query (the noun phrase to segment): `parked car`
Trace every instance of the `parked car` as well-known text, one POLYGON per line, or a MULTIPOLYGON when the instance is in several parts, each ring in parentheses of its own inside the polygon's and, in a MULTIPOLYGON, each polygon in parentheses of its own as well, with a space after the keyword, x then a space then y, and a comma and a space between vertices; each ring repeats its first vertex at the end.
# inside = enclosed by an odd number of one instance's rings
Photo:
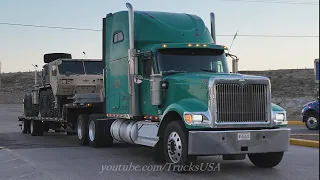
POLYGON ((313 101, 308 103, 303 106, 302 113, 302 120, 305 124, 308 129, 313 130, 319 130, 319 98, 315 101, 313 101))

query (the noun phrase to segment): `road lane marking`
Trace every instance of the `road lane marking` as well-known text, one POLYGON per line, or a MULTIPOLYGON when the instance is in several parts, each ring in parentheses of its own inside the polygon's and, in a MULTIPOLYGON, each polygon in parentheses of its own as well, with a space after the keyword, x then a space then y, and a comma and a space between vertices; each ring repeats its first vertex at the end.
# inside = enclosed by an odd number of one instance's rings
POLYGON ((319 136, 319 134, 291 134, 289 135, 296 136, 319 136))
POLYGON ((290 121, 289 119, 288 124, 289 125, 305 125, 304 122, 300 121, 290 121))

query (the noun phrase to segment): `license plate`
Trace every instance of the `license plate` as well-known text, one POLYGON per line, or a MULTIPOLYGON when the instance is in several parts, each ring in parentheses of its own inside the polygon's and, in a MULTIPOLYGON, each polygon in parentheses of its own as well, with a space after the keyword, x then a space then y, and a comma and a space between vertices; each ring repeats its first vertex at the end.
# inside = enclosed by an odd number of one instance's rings
POLYGON ((250 137, 250 133, 239 133, 237 134, 238 136, 238 140, 250 140, 251 138, 250 137))

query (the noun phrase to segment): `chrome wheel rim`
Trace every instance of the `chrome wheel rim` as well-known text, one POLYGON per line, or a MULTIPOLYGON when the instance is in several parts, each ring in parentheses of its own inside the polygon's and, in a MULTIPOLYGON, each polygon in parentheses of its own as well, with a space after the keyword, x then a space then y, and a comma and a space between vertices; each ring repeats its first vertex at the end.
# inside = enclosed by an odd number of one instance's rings
POLYGON ((82 139, 83 135, 82 134, 82 121, 80 120, 77 126, 77 134, 79 139, 82 139))
POLYGON ((22 120, 21 126, 21 130, 24 131, 24 121, 22 120))
POLYGON ((171 133, 168 138, 167 145, 168 152, 169 158, 170 158, 172 162, 176 163, 180 161, 182 153, 182 146, 181 139, 178 133, 176 132, 171 132, 171 133))
POLYGON ((315 128, 317 125, 317 119, 314 117, 309 117, 307 121, 307 125, 311 128, 315 128))
POLYGON ((89 137, 91 141, 94 141, 95 137, 95 125, 94 121, 91 121, 89 125, 89 137))

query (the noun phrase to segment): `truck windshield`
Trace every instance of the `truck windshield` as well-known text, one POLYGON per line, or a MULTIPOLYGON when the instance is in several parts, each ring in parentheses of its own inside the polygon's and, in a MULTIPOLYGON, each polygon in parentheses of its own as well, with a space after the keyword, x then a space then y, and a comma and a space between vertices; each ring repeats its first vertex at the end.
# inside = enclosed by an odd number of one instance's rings
POLYGON ((62 74, 76 74, 80 75, 87 74, 102 74, 103 70, 103 65, 102 61, 71 61, 67 60, 69 61, 62 61, 62 64, 59 65, 59 73, 62 74))
POLYGON ((218 49, 192 48, 180 48, 178 49, 163 49, 158 51, 156 55, 157 62, 159 67, 159 71, 164 74, 172 72, 172 73, 179 72, 201 72, 206 71, 204 72, 223 73, 228 73, 229 71, 226 57, 223 50, 218 49))
POLYGON ((83 66, 83 62, 81 61, 73 61, 67 60, 69 61, 62 61, 62 63, 58 66, 59 72, 59 74, 71 74, 69 75, 76 74, 85 74, 85 72, 83 66))
POLYGON ((103 65, 102 61, 84 61, 85 70, 86 74, 102 74, 103 72, 103 65))

